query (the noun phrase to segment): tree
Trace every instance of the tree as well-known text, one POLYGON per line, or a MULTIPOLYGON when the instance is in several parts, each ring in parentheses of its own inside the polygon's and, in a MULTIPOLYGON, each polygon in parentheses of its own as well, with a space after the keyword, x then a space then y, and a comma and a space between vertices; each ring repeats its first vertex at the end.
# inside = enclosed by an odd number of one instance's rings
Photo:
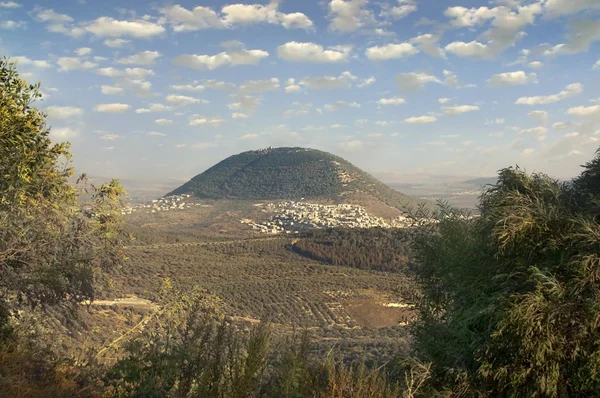
POLYGON ((14 66, 6 59, 0 59, 0 316, 0 326, 7 326, 11 315, 24 306, 66 305, 94 299, 95 293, 94 283, 100 271, 116 265, 122 260, 120 218, 120 200, 124 192, 117 179, 98 187, 87 183, 85 175, 77 180, 77 186, 68 183, 74 172, 70 162, 69 143, 53 144, 49 137, 50 130, 46 124, 46 115, 32 104, 41 97, 39 84, 31 85, 22 80, 14 66))
POLYGON ((528 174, 517 167, 500 170, 498 183, 484 190, 480 205, 481 217, 467 219, 462 212, 443 206, 437 217, 438 223, 419 229, 413 241, 417 276, 423 290, 423 299, 419 305, 420 319, 415 328, 416 340, 415 351, 421 360, 432 362, 432 382, 437 389, 464 396, 538 396, 542 397, 595 396, 600 394, 600 271, 600 230, 591 203, 598 200, 596 173, 592 170, 599 162, 597 157, 574 182, 565 184, 542 174, 528 174))

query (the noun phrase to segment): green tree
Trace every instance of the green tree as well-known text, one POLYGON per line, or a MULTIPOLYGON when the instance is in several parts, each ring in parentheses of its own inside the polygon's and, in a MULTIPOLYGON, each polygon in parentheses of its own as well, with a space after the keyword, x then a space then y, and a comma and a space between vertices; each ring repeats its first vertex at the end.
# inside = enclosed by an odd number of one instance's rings
POLYGON ((116 179, 99 187, 88 184, 84 175, 77 182, 78 186, 68 183, 74 172, 70 162, 69 143, 53 144, 49 137, 50 130, 46 124, 46 115, 33 105, 41 96, 38 84, 27 84, 19 75, 14 65, 6 59, 0 59, 0 302, 1 326, 7 326, 11 316, 23 307, 71 304, 93 299, 95 295, 95 282, 99 272, 117 264, 123 259, 120 223, 120 200, 125 192, 116 179))
MULTIPOLYGON (((421 360, 432 362, 432 385, 440 391, 448 391, 459 396, 503 396, 526 397, 599 396, 600 390, 600 227, 595 220, 594 204, 598 199, 596 165, 600 163, 598 158, 586 165, 582 175, 569 184, 561 183, 543 174, 528 174, 517 167, 500 170, 498 183, 484 190, 480 203, 481 217, 467 219, 464 213, 442 205, 436 217, 438 222, 418 229, 413 240, 417 276, 422 288, 423 298, 419 304, 420 319, 415 328, 415 351, 421 360)), ((432 216, 425 211, 420 216, 432 216)))

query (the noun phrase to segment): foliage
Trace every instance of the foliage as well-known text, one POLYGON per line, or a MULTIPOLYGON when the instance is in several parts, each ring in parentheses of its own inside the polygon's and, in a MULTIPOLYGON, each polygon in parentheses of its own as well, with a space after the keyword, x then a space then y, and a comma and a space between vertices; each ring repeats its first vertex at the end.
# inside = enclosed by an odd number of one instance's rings
POLYGON ((423 295, 420 305, 420 319, 415 328, 415 352, 423 361, 432 361, 432 385, 440 391, 448 391, 459 396, 595 396, 600 394, 600 343, 598 339, 600 312, 600 231, 591 202, 597 201, 597 162, 597 157, 572 184, 563 184, 543 174, 528 174, 517 167, 500 170, 498 183, 487 188, 481 198, 481 217, 469 219, 461 212, 442 205, 437 215, 439 223, 419 228, 414 237, 414 258, 423 295))
POLYGON ((341 265, 363 269, 395 272, 406 271, 409 265, 409 255, 406 232, 400 229, 366 228, 368 229, 335 229, 314 230, 306 233, 298 240, 288 246, 294 252, 318 261, 322 261, 335 265, 341 265))
POLYGON ((402 207, 415 204, 415 200, 389 188, 371 176, 339 157, 317 150, 301 148, 277 148, 265 150, 243 152, 225 159, 175 190, 169 194, 193 194, 199 198, 220 199, 230 198, 241 199, 283 199, 320 198, 339 199, 341 195, 347 192, 362 192, 367 193, 394 207, 402 207))

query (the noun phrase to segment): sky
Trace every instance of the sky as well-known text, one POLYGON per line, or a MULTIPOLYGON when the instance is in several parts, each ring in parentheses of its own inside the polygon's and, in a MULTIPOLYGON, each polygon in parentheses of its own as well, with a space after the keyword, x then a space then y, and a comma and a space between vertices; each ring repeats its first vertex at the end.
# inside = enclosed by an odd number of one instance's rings
POLYGON ((0 54, 12 57, 25 80, 41 82, 44 99, 36 105, 47 112, 53 141, 71 141, 76 169, 89 174, 125 178, 187 179, 235 153, 272 146, 302 146, 333 152, 386 181, 401 181, 409 175, 491 176, 504 167, 518 165, 530 171, 541 171, 561 179, 575 176, 600 145, 600 0, 314 0, 277 0, 252 2, 183 0, 149 2, 140 0, 0 0, 0 54))

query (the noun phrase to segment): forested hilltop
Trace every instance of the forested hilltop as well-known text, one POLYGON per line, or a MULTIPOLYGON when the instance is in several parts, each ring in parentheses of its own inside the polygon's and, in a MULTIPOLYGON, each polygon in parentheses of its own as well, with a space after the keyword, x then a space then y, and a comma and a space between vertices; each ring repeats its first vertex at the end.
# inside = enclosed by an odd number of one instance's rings
MULTIPOLYGON (((86 339, 76 354, 54 344, 58 319, 75 321, 100 294, 114 288, 113 276, 120 270, 130 272, 124 251, 132 239, 124 230, 121 210, 124 192, 117 181, 94 187, 82 175, 76 188, 70 184, 69 145, 51 142, 45 115, 33 105, 40 96, 39 85, 28 85, 6 59, 0 59, 0 397, 359 397, 600 397, 600 154, 584 166, 580 176, 564 184, 542 173, 529 174, 519 167, 500 170, 497 183, 487 187, 480 199, 481 217, 472 218, 441 203, 435 213, 423 206, 415 211, 413 227, 397 235, 391 231, 326 231, 304 236, 298 247, 326 263, 339 263, 352 268, 375 268, 378 278, 387 280, 402 271, 415 283, 418 319, 412 326, 411 348, 385 363, 347 361, 334 355, 317 356, 308 335, 299 331, 283 341, 273 341, 272 325, 256 322, 244 329, 230 323, 222 299, 200 288, 180 290, 166 277, 154 294, 160 299, 147 316, 136 318, 137 326, 115 338, 90 348, 86 339), (344 252, 361 253, 357 262, 344 252), (366 251, 370 246, 382 255, 366 251)), ((287 264, 288 282, 295 284, 298 269, 287 264)), ((335 344, 326 339, 317 343, 328 344, 332 353, 335 344)), ((334 265, 318 264, 318 273, 334 265)), ((140 255, 151 255, 152 251, 142 249, 140 255)), ((361 270, 346 268, 348 275, 361 270)), ((187 269, 197 268, 196 264, 186 263, 187 269)), ((261 253, 269 244, 256 247, 261 253)))
POLYGON ((299 200, 303 198, 308 199, 329 199, 338 200, 351 193, 362 193, 372 196, 393 207, 400 208, 417 205, 419 201, 390 188, 373 177, 341 158, 326 152, 313 149, 283 147, 243 152, 225 159, 189 181, 169 194, 191 194, 199 198, 218 199, 266 199, 270 200, 285 199, 299 200))

